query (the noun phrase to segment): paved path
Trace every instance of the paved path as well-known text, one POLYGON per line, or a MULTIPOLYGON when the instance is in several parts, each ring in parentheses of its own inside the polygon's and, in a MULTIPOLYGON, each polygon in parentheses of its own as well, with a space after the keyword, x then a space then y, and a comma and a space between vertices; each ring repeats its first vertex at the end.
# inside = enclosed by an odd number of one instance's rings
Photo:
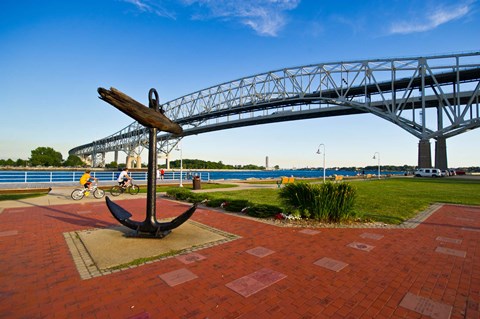
MULTIPOLYGON (((256 318, 480 318, 480 207, 442 205, 417 227, 408 229, 361 229, 331 228, 312 229, 280 227, 208 209, 198 209, 192 220, 241 237, 229 242, 195 251, 186 256, 174 257, 89 279, 81 279, 63 234, 69 232, 117 225, 102 200, 91 199, 74 202, 68 199, 68 191, 55 190, 44 198, 24 200, 0 206, 0 318, 256 318)), ((159 199, 157 206, 161 217, 176 216, 185 210, 185 204, 159 199)), ((127 210, 141 214, 145 211, 145 198, 122 195, 118 200, 127 210)))

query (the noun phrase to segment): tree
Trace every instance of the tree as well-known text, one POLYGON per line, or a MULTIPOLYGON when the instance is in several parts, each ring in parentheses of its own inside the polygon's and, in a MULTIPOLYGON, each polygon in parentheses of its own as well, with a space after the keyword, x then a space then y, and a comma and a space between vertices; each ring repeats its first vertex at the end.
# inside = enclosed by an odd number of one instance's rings
POLYGON ((112 161, 112 162, 106 164, 105 167, 108 168, 117 168, 119 166, 117 162, 116 161, 112 161))
POLYGON ((50 147, 39 147, 36 149, 31 151, 31 157, 29 161, 32 166, 61 166, 62 162, 63 162, 63 158, 61 153, 56 151, 50 147))
POLYGON ((65 162, 64 161, 63 166, 69 167, 73 167, 84 166, 84 164, 82 160, 78 156, 74 155, 69 155, 69 156, 65 162))
POLYGON ((11 159, 10 158, 6 160, 0 160, 0 166, 14 166, 15 164, 15 162, 11 159))
POLYGON ((15 166, 18 167, 23 167, 28 165, 26 164, 28 164, 26 160, 18 159, 17 160, 15 163, 15 166))

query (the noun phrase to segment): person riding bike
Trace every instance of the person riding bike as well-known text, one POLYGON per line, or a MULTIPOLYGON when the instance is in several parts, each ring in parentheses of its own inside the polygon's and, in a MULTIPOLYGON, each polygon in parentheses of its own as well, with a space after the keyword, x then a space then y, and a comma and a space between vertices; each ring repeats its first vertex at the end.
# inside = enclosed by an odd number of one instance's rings
POLYGON ((121 187, 125 188, 125 187, 129 185, 129 181, 131 181, 131 177, 128 174, 128 168, 124 168, 120 174, 117 179, 117 181, 121 187))
POLYGON ((97 181, 97 178, 91 176, 90 173, 92 171, 87 169, 80 179, 80 184, 84 186, 84 188, 88 189, 90 192, 91 188, 91 184, 93 181, 97 181))

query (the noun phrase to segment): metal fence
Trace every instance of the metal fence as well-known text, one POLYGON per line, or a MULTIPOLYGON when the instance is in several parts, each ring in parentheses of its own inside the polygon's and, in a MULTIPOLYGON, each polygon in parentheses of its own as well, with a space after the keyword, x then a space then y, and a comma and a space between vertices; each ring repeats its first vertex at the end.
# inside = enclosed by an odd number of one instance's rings
MULTIPOLYGON (((0 171, 0 184, 11 183, 55 183, 78 182, 84 172, 80 171, 0 171)), ((180 179, 185 180, 191 180, 194 176, 198 176, 203 180, 210 180, 210 174, 207 172, 194 172, 184 171, 182 172, 170 171, 165 173, 164 180, 180 181, 180 179)), ((101 181, 116 181, 120 172, 116 171, 92 171, 91 175, 97 178, 101 181)), ((140 181, 147 181, 148 172, 130 172, 130 176, 135 180, 140 181)))

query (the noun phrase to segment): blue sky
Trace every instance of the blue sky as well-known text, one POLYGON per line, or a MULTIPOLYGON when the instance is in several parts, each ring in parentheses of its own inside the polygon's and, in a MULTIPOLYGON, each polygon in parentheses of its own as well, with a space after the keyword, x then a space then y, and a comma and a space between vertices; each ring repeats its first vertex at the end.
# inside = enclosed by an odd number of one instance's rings
MULTIPOLYGON (((146 105, 149 88, 156 88, 162 102, 220 83, 276 69, 325 62, 477 51, 480 27, 479 2, 475 0, 442 0, 342 1, 300 0, 121 0, 43 1, 1 0, 0 9, 0 158, 29 159, 31 150, 41 146, 53 147, 66 158, 71 148, 108 136, 131 124, 133 120, 98 98, 97 87, 115 87, 146 105)), ((223 162, 229 164, 249 164, 264 165, 267 155, 271 166, 290 167, 322 166, 322 158, 316 152, 319 144, 325 144, 327 167, 377 165, 372 154, 381 153, 381 163, 397 165, 417 165, 418 139, 397 126, 371 115, 359 115, 326 119, 316 119, 241 128, 188 137, 183 140, 183 157, 223 162)), ((449 167, 479 166, 479 129, 447 139, 449 167)), ((179 152, 171 153, 171 159, 179 159, 179 152)), ((113 160, 113 154, 108 154, 107 161, 113 160)))

